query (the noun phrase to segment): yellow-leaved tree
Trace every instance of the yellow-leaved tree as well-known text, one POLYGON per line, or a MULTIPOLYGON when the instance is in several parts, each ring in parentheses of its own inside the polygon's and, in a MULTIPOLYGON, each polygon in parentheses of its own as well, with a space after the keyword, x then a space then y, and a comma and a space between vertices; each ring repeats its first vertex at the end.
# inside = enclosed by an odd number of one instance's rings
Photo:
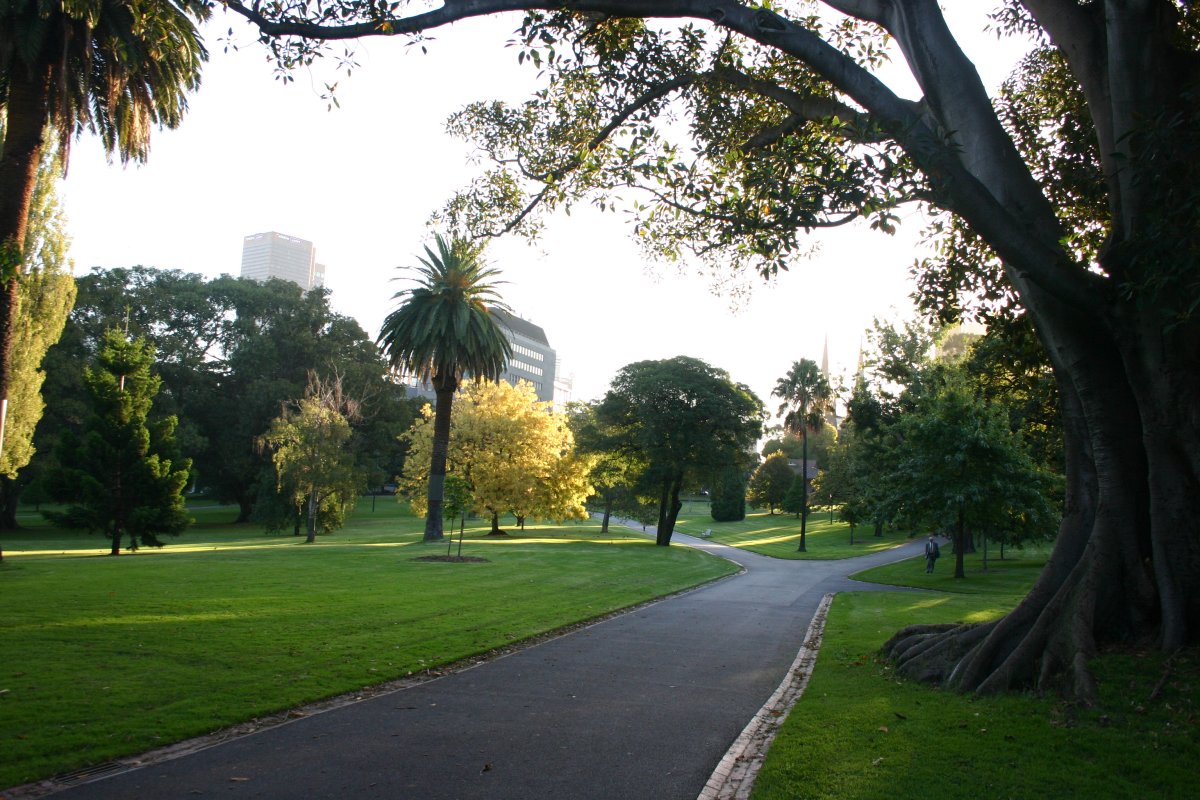
MULTIPOLYGON (((506 383, 469 383, 463 387, 455 401, 446 471, 469 481, 473 498, 473 511, 491 516, 492 534, 500 534, 499 515, 512 512, 523 525, 524 519, 583 519, 588 516, 584 503, 593 490, 589 482, 590 457, 575 454, 573 437, 565 415, 554 412, 551 403, 539 401, 531 385, 524 383, 516 386, 506 383)), ((428 405, 424 414, 405 436, 410 448, 401 482, 417 514, 427 513, 422 488, 427 482, 433 431, 433 413, 428 405)))

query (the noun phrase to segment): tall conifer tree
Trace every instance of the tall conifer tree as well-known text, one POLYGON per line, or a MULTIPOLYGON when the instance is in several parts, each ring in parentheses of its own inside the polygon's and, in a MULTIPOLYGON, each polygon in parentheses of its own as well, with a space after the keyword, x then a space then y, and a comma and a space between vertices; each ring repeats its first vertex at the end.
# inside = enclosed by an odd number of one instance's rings
POLYGON ((122 538, 127 535, 131 551, 142 545, 161 546, 160 534, 178 535, 189 523, 182 494, 189 474, 191 460, 178 457, 174 441, 175 417, 168 417, 152 425, 146 420, 162 380, 151 372, 155 351, 142 339, 131 340, 119 330, 108 331, 94 366, 85 372, 85 381, 93 408, 81 435, 63 437, 60 467, 50 475, 50 492, 55 499, 69 504, 64 512, 43 512, 52 521, 65 527, 105 533, 112 541, 111 555, 119 555, 122 538))

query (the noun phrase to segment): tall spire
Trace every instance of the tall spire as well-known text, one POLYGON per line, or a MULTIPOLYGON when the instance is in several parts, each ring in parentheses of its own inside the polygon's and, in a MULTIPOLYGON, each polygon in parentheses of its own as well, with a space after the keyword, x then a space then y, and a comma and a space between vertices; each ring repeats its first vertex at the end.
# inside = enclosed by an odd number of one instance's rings
POLYGON ((830 379, 828 345, 828 335, 826 334, 824 342, 822 357, 820 368, 823 376, 825 377, 827 381, 830 379))

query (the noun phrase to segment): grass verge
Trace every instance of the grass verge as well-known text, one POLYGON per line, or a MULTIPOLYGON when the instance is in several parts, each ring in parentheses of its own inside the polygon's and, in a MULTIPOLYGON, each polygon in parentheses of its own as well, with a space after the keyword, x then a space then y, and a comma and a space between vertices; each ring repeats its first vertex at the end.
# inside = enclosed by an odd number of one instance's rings
POLYGON ((906 543, 909 539, 908 533, 887 530, 882 537, 874 537, 872 526, 858 525, 854 533, 854 544, 850 543, 851 533, 849 525, 836 519, 831 520, 827 510, 810 512, 805 532, 806 552, 797 552, 800 541, 800 519, 790 514, 770 514, 766 511, 750 511, 743 520, 735 522, 717 522, 712 519, 708 502, 690 500, 685 503, 678 520, 676 531, 697 537, 707 530, 711 530, 711 539, 727 545, 781 559, 820 560, 841 559, 870 554, 906 543))
POLYGON ((1196 694, 1200 678, 1200 653, 1193 649, 1166 663, 1161 654, 1131 651, 1104 655, 1093 665, 1103 691, 1095 709, 1029 694, 977 698, 897 679, 888 665, 877 658, 879 647, 898 629, 913 622, 983 621, 1006 613, 1027 590, 1043 558, 1030 554, 981 574, 978 561, 969 561, 968 580, 955 581, 945 573, 928 577, 911 561, 883 567, 857 576, 891 583, 947 585, 955 591, 924 594, 850 593, 837 596, 827 622, 824 641, 810 684, 773 743, 752 793, 755 800, 838 798, 842 800, 930 800, 934 798, 1153 797, 1196 797, 1195 765, 1200 757, 1200 730, 1196 694))
POLYGON ((531 526, 506 538, 485 538, 486 524, 468 527, 463 554, 487 559, 486 563, 429 563, 412 559, 446 553, 446 544, 421 544, 421 521, 404 514, 391 501, 355 515, 349 528, 306 546, 299 537, 263 534, 259 528, 211 523, 195 526, 169 547, 111 558, 103 540, 42 527, 4 536, 5 560, 0 568, 0 653, 0 787, 11 786, 174 742, 277 711, 437 667, 728 574, 736 567, 687 548, 658 548, 645 538, 615 531, 601 537, 598 525, 531 526))

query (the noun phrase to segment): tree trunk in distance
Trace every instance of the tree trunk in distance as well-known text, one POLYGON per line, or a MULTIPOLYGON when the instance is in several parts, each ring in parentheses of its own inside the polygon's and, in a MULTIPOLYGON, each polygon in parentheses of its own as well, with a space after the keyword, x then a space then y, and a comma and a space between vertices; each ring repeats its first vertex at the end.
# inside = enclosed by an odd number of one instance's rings
POLYGON ((808 511, 807 459, 807 422, 804 418, 806 414, 806 408, 802 406, 801 412, 802 426, 802 468, 801 473, 802 495, 801 520, 801 534, 798 552, 806 552, 806 526, 808 511))
POLYGON ((453 375, 435 375, 433 381, 435 392, 435 412, 427 502, 427 511, 423 541, 440 541, 443 537, 442 501, 443 501, 454 391, 458 388, 458 379, 453 375))
MULTIPOLYGON (((17 509, 19 502, 22 488, 17 481, 7 476, 0 476, 0 530, 18 530, 20 526, 17 521, 17 509)), ((0 553, 0 559, 2 559, 2 553, 0 553)))
POLYGON ((306 543, 310 544, 315 542, 317 521, 318 506, 319 507, 316 488, 310 490, 307 506, 307 517, 306 530, 307 532, 306 543))
POLYGON ((660 546, 669 546, 678 515, 682 507, 682 503, 679 498, 682 490, 683 477, 679 475, 670 482, 663 513, 659 515, 661 521, 657 531, 656 544, 660 546))
POLYGON ((955 529, 955 570, 954 577, 957 579, 965 579, 964 560, 965 555, 964 550, 965 526, 964 511, 961 502, 958 508, 955 529))

